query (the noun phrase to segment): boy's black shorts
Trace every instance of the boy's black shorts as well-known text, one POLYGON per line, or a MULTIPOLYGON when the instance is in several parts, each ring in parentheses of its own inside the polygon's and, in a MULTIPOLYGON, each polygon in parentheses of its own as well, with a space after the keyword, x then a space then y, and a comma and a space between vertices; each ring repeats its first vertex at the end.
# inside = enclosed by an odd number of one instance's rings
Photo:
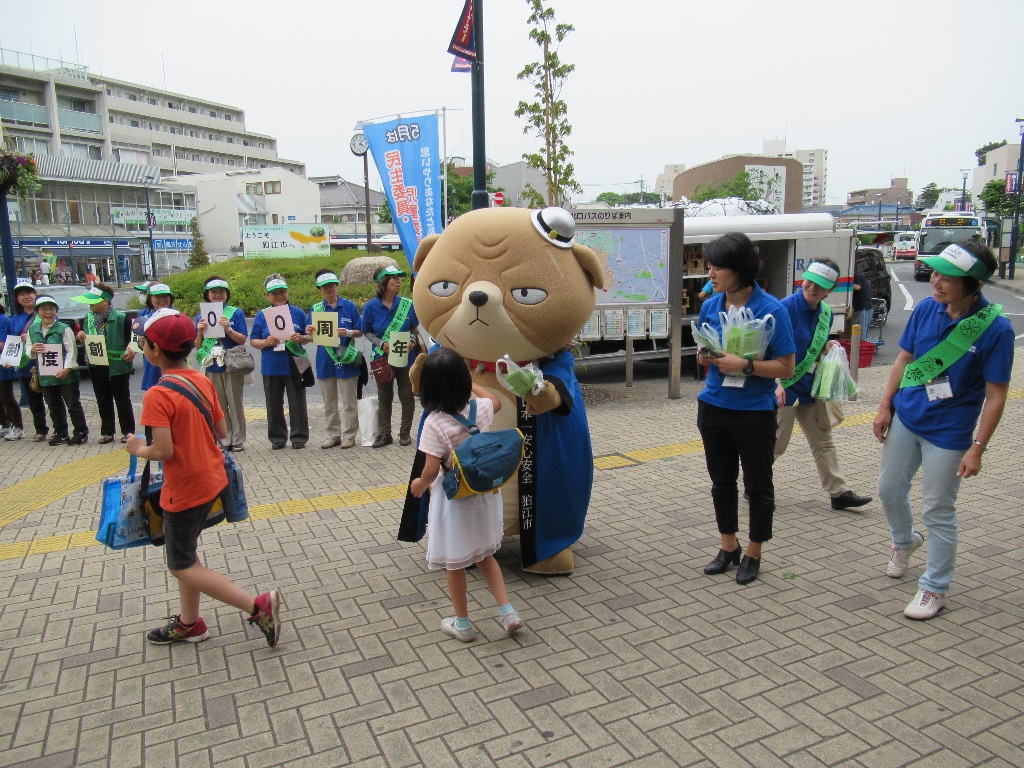
POLYGON ((197 563, 197 543, 207 517, 217 496, 207 503, 178 512, 164 512, 164 534, 167 566, 169 570, 184 570, 197 563))

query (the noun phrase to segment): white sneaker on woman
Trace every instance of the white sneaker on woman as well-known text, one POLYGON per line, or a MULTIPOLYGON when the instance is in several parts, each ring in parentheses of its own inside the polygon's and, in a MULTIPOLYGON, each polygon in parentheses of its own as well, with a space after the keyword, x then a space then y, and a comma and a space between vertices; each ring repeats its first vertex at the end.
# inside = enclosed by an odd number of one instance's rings
POLYGON ((944 594, 935 593, 928 590, 918 590, 916 596, 904 610, 904 615, 910 619, 919 620, 927 620, 933 618, 944 608, 945 602, 945 598, 944 594))
POLYGON ((924 542, 924 535, 917 531, 912 532, 912 543, 907 549, 900 549, 893 545, 891 557, 886 569, 886 575, 892 578, 898 578, 903 576, 908 570, 911 556, 913 552, 920 548, 924 542))
POLYGON ((9 441, 14 441, 22 439, 24 437, 24 433, 23 429, 12 426, 8 431, 3 434, 3 439, 9 441))

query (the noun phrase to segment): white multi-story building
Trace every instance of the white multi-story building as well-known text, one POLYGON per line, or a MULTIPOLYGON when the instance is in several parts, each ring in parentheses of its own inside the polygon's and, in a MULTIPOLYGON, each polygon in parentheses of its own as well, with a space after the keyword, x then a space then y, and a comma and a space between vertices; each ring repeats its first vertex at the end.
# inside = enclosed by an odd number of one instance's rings
POLYGON ((972 195, 976 208, 980 200, 980 194, 986 185, 994 179, 1005 180, 1005 173, 1016 173, 1022 145, 1018 143, 1004 145, 986 153, 984 164, 977 167, 973 170, 972 188, 972 195))
POLYGON ((827 175, 827 150, 821 148, 806 150, 797 149, 787 153, 785 139, 765 139, 763 143, 762 155, 780 157, 792 157, 802 163, 804 167, 802 183, 802 200, 804 209, 814 206, 826 205, 827 175))
POLYGON ((165 175, 282 167, 304 176, 304 164, 278 157, 276 138, 246 130, 244 111, 240 108, 90 73, 86 66, 0 49, 0 122, 19 150, 40 155, 56 155, 155 166, 165 175))
POLYGON ((194 197, 198 225, 212 262, 242 254, 241 227, 248 225, 284 225, 292 223, 316 223, 320 221, 320 191, 317 183, 282 168, 268 168, 187 175, 165 178, 162 183, 166 189, 187 193, 194 197))

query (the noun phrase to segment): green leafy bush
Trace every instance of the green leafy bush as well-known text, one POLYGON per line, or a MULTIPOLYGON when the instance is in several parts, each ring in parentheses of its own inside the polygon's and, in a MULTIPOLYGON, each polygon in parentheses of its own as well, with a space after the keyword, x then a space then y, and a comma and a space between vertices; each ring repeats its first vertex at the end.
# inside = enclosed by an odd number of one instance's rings
MULTIPOLYGON (((354 258, 366 256, 366 252, 353 249, 333 251, 330 257, 246 259, 234 258, 167 277, 165 281, 175 293, 175 308, 190 315, 198 315, 198 305, 202 301, 203 287, 210 275, 220 275, 231 285, 231 304, 241 308, 249 317, 269 305, 264 288, 265 278, 269 273, 279 272, 289 285, 289 303, 306 310, 322 298, 314 283, 314 274, 321 269, 330 269, 339 274, 345 265, 354 258)), ((376 285, 372 283, 339 286, 339 295, 354 302, 361 310, 366 301, 375 296, 376 285)), ((406 264, 404 253, 399 250, 382 255, 392 256, 400 266, 406 264)), ((402 294, 410 297, 411 281, 404 280, 402 294)), ((128 303, 133 309, 142 306, 136 297, 128 303)))

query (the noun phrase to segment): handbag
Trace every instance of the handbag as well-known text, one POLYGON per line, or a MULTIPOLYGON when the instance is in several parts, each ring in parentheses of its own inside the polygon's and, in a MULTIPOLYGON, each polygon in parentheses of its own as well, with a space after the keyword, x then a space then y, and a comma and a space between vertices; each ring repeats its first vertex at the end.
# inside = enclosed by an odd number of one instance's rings
POLYGON ((224 350, 223 366, 226 373, 233 374, 245 375, 253 372, 255 368, 255 359, 245 346, 239 346, 224 350))
MULTIPOLYGON (((161 547, 165 543, 164 528, 164 519, 165 515, 177 513, 164 511, 160 503, 163 482, 163 477, 153 482, 150 467, 150 462, 148 460, 142 474, 140 486, 141 516, 144 528, 148 536, 148 541, 142 542, 161 547)), ((222 498, 218 497, 211 506, 203 525, 204 529, 214 526, 224 521, 226 517, 225 508, 222 502, 222 498)))
POLYGON ((300 372, 296 356, 290 354, 289 359, 291 379, 296 387, 310 388, 314 386, 315 380, 311 364, 307 363, 306 368, 300 372))
POLYGON ((389 384, 395 379, 396 374, 394 367, 389 364, 386 356, 381 356, 372 361, 370 367, 371 371, 378 386, 389 384))
POLYGON ((33 368, 30 375, 29 386, 30 390, 37 393, 42 393, 42 388, 39 379, 38 369, 33 368))
MULTIPOLYGON (((141 492, 141 479, 137 477, 138 457, 131 455, 127 475, 108 478, 103 481, 101 514, 96 536, 96 540, 111 549, 118 550, 151 544, 149 521, 144 513, 141 492)), ((155 481, 162 485, 162 473, 158 471, 155 475, 155 481)))
MULTIPOLYGON (((185 377, 169 374, 162 377, 157 385, 173 390, 190 400, 200 411, 206 420, 216 443, 221 450, 228 483, 218 500, 223 511, 224 516, 230 523, 241 522, 249 518, 249 508, 245 491, 242 469, 233 455, 226 451, 215 431, 211 412, 202 401, 199 391, 185 377)), ((219 505, 216 501, 210 515, 219 505)), ((210 523, 208 517, 207 527, 217 523, 210 523)))

